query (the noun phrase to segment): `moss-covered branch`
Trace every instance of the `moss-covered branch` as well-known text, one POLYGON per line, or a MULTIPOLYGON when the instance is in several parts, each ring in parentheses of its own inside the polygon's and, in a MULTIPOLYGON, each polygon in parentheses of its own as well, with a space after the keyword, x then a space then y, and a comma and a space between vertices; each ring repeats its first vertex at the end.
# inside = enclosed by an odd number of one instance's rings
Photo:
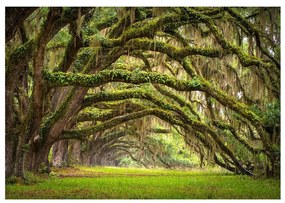
POLYGON ((48 83, 50 87, 65 86, 71 86, 92 87, 96 87, 100 85, 105 84, 109 82, 123 82, 135 84, 146 83, 157 83, 165 85, 181 91, 188 91, 199 90, 203 84, 200 83, 198 78, 193 78, 195 79, 189 81, 185 80, 177 80, 175 77, 153 72, 144 72, 146 71, 133 72, 125 70, 107 70, 101 71, 97 74, 79 74, 58 72, 54 73, 44 70, 43 75, 44 78, 48 83))
POLYGON ((125 130, 119 130, 121 131, 117 131, 109 133, 106 135, 102 137, 99 138, 101 139, 103 143, 107 143, 119 138, 124 136, 128 134, 129 133, 125 130))
MULTIPOLYGON (((141 91, 138 91, 134 90, 136 91, 115 92, 117 93, 109 94, 101 94, 105 96, 105 99, 112 98, 111 100, 118 99, 125 99, 133 96, 137 98, 140 98, 149 99, 163 108, 167 109, 168 110, 173 110, 180 115, 181 115, 182 119, 177 118, 181 121, 179 122, 185 123, 181 126, 187 125, 191 126, 191 127, 199 132, 205 133, 209 133, 211 136, 215 141, 222 151, 229 155, 239 170, 243 173, 247 174, 251 174, 250 172, 246 171, 240 163, 240 162, 234 155, 230 149, 225 146, 218 136, 216 132, 209 127, 209 126, 202 122, 195 120, 183 113, 183 111, 179 108, 169 104, 165 104, 165 103, 161 101, 157 101, 145 92, 141 91)), ((167 111, 156 109, 149 113, 158 117, 162 119, 168 121, 166 122, 173 120, 169 118, 169 113, 167 113, 167 111)), ((93 96, 91 100, 89 97, 89 102, 94 100, 96 97, 93 96)), ((97 98, 101 98, 99 97, 97 96, 97 98)))
POLYGON ((109 92, 103 91, 91 96, 86 97, 84 100, 83 104, 83 108, 87 106, 89 106, 95 103, 103 101, 110 101, 123 100, 131 98, 145 99, 150 101, 159 106, 163 108, 164 107, 168 109, 169 110, 175 110, 166 104, 160 99, 159 99, 149 92, 141 89, 132 89, 130 90, 126 90, 113 92, 109 92))
POLYGON ((223 36, 222 32, 218 29, 214 22, 212 18, 196 11, 192 9, 187 9, 189 15, 194 16, 199 19, 208 26, 212 33, 215 37, 219 44, 226 50, 232 51, 234 53, 239 57, 241 63, 244 67, 248 67, 253 65, 257 66, 261 66, 267 69, 272 70, 276 69, 276 67, 271 63, 269 63, 259 58, 254 57, 247 54, 239 47, 238 47, 227 41, 226 40, 223 36))
POLYGON ((257 30, 254 25, 250 24, 249 21, 244 18, 239 14, 232 9, 232 8, 227 7, 223 8, 240 23, 242 24, 242 26, 248 30, 250 34, 254 35, 256 40, 257 46, 259 47, 263 54, 264 54, 273 61, 276 65, 276 67, 280 69, 280 62, 271 55, 267 50, 262 47, 260 36, 260 31, 257 30))
POLYGON ((132 72, 124 70, 106 70, 94 75, 67 73, 56 72, 56 73, 44 72, 44 78, 49 81, 50 86, 59 86, 76 85, 88 87, 94 87, 110 82, 124 82, 136 84, 142 83, 146 83, 150 82, 162 84, 173 88, 180 91, 191 91, 198 90, 206 92, 211 96, 217 100, 222 104, 230 108, 246 118, 251 121, 255 125, 261 125, 260 118, 249 109, 249 107, 244 104, 237 101, 233 98, 229 96, 219 89, 214 87, 212 84, 199 77, 196 77, 189 81, 182 80, 178 80, 174 77, 161 74, 157 73, 151 73, 142 71, 140 72, 132 72))
POLYGON ((207 48, 194 47, 188 46, 181 48, 173 46, 163 42, 160 42, 144 38, 138 38, 136 39, 130 40, 126 45, 125 47, 131 50, 135 49, 146 50, 156 51, 167 54, 170 57, 180 62, 184 57, 192 55, 199 55, 212 58, 221 57, 227 53, 224 51, 219 49, 207 48))
POLYGON ((218 121, 214 121, 211 123, 217 127, 222 130, 226 130, 230 131, 234 138, 243 145, 250 151, 254 153, 257 153, 262 151, 264 150, 258 149, 257 149, 249 145, 248 142, 239 136, 234 128, 228 124, 218 121))
POLYGON ((102 131, 108 129, 117 125, 128 121, 131 120, 143 117, 149 115, 153 114, 154 109, 148 109, 146 110, 140 111, 128 114, 123 116, 119 116, 109 120, 102 123, 96 124, 95 126, 81 130, 64 131, 62 135, 61 134, 61 139, 74 139, 78 138, 78 139, 83 137, 88 136, 97 132, 102 131))
POLYGON ((159 85, 155 85, 155 88, 162 94, 172 99, 180 105, 180 107, 187 107, 190 111, 196 118, 196 119, 200 120, 200 116, 198 114, 192 107, 191 103, 190 103, 181 97, 169 91, 165 88, 164 87, 159 85))
POLYGON ((120 115, 120 113, 119 111, 111 110, 96 110, 95 112, 93 111, 86 111, 82 112, 78 115, 76 120, 77 122, 92 121, 101 121, 110 119, 116 116, 120 115))
POLYGON ((165 85, 173 88, 179 91, 203 91, 207 93, 218 101, 225 106, 227 106, 249 120, 255 125, 261 125, 261 121, 259 117, 254 113, 250 110, 248 106, 244 104, 239 102, 235 99, 229 96, 221 90, 213 86, 212 84, 197 76, 190 81, 182 80, 178 80, 174 77, 157 73, 151 73, 142 71, 138 72, 132 72, 124 70, 106 70, 93 75, 82 74, 66 73, 56 72, 58 73, 51 73, 47 71, 44 72, 44 77, 48 82, 50 86, 66 86, 71 85, 89 87, 94 87, 110 82, 123 82, 136 84, 145 83, 151 82, 165 85))
MULTIPOLYGON (((160 30, 161 29, 166 29, 168 30, 173 29, 173 24, 175 29, 176 27, 177 29, 177 24, 180 26, 188 23, 194 20, 190 17, 185 15, 179 15, 172 13, 170 14, 165 14, 161 16, 150 19, 143 20, 132 24, 123 31, 117 38, 113 39, 109 39, 104 37, 97 34, 95 36, 102 46, 110 48, 124 45, 125 42, 127 42, 132 39, 143 37, 153 37, 156 31, 160 30)), ((124 27, 124 25, 129 19, 127 15, 125 18, 123 18, 117 23, 119 27, 120 28, 124 27)), ((109 36, 113 37, 119 34, 113 34, 114 30, 113 28, 113 32, 109 36)))

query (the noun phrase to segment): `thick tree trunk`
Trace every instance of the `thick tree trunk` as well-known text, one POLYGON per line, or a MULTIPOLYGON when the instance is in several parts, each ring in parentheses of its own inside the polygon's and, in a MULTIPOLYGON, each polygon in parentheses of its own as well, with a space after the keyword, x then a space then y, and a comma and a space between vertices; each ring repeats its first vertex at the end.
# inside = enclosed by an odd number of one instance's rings
POLYGON ((99 166, 103 165, 102 164, 103 155, 101 153, 97 153, 92 157, 93 159, 93 165, 99 166))
POLYGON ((50 168, 49 164, 48 157, 52 144, 48 143, 44 144, 43 144, 38 148, 32 148, 31 155, 31 162, 30 166, 31 166, 30 170, 37 173, 39 172, 42 173, 48 173, 50 172, 50 168))
POLYGON ((8 75, 9 71, 9 69, 6 77, 6 81, 5 102, 5 146, 6 144, 5 151, 5 176, 7 177, 11 176, 14 172, 15 160, 18 139, 17 135, 15 131, 16 127, 15 122, 15 118, 13 110, 13 98, 15 86, 16 83, 13 83, 12 80, 13 75, 12 74, 8 75))
POLYGON ((22 139, 20 136, 16 152, 15 169, 15 175, 18 177, 24 177, 24 158, 25 152, 23 148, 24 144, 22 139))
POLYGON ((6 136, 5 145, 5 176, 6 178, 9 177, 14 174, 15 163, 16 151, 17 145, 17 141, 13 139, 9 138, 11 137, 6 136))
POLYGON ((70 164, 74 164, 76 165, 81 164, 81 142, 77 140, 71 140, 73 141, 69 141, 70 148, 69 153, 69 162, 70 164))
POLYGON ((63 141, 59 141, 53 144, 52 151, 52 165, 56 167, 63 167, 67 166, 69 161, 68 158, 68 141, 66 140, 61 140, 63 141))

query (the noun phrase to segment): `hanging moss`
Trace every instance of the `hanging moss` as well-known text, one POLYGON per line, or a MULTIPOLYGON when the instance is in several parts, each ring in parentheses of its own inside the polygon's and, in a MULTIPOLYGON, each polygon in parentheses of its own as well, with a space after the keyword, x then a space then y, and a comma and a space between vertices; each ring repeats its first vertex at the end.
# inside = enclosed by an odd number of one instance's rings
POLYGON ((250 152, 254 153, 258 153, 262 152, 262 150, 255 148, 249 145, 246 140, 242 139, 236 132, 236 131, 233 126, 230 125, 226 123, 220 121, 216 121, 216 120, 212 122, 214 126, 218 127, 220 129, 225 130, 231 133, 235 139, 248 149, 250 152))
POLYGON ((124 116, 120 116, 98 124, 92 127, 80 130, 66 131, 63 133, 60 139, 72 139, 76 138, 79 139, 92 134, 105 130, 109 128, 133 119, 140 118, 144 116, 149 115, 153 113, 153 109, 148 109, 146 110, 140 111, 128 114, 124 116))
POLYGON ((152 73, 142 71, 136 72, 132 72, 124 70, 105 70, 94 75, 66 73, 57 72, 55 73, 51 73, 47 71, 43 71, 44 78, 49 81, 50 86, 60 86, 77 85, 87 87, 95 87, 104 84, 108 82, 126 82, 135 84, 152 82, 162 84, 167 86, 172 87, 177 90, 186 91, 200 90, 204 91, 208 93, 214 98, 224 105, 227 106, 248 119, 254 123, 255 125, 260 124, 260 118, 251 111, 248 106, 244 104, 237 101, 222 91, 218 89, 213 87, 212 84, 197 76, 189 81, 176 80, 174 77, 152 72, 152 73))
POLYGON ((226 93, 219 89, 214 87, 213 86, 212 84, 204 80, 203 79, 203 84, 202 89, 225 106, 226 106, 243 116, 249 120, 255 125, 261 125, 261 121, 260 117, 250 110, 250 107, 243 103, 239 102, 234 98, 226 94, 226 93))
POLYGON ((186 46, 188 47, 179 48, 175 46, 170 45, 167 43, 152 40, 144 38, 137 38, 139 39, 134 39, 128 42, 127 45, 129 49, 137 49, 157 51, 163 53, 167 54, 170 57, 180 62, 181 61, 187 56, 195 55, 199 55, 213 58, 217 57, 221 57, 223 55, 223 51, 218 49, 206 48, 194 47, 186 46))

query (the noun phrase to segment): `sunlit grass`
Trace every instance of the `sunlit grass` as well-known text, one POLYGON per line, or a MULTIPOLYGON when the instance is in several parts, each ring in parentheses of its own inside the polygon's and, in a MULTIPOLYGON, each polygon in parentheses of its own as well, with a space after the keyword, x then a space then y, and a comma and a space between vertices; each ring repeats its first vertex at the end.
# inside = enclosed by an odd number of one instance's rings
POLYGON ((208 168, 207 170, 195 169, 183 169, 185 170, 176 169, 172 170, 160 168, 153 169, 139 168, 131 168, 111 167, 94 167, 78 166, 78 167, 81 171, 90 172, 100 173, 121 174, 136 174, 157 175, 185 175, 196 174, 203 175, 216 173, 217 174, 224 174, 229 173, 226 171, 221 169, 215 168, 208 168))
MULTIPOLYGON (((249 177, 226 174, 217 171, 211 172, 194 170, 188 171, 170 170, 154 169, 156 170, 145 169, 123 168, 99 167, 80 167, 80 170, 72 170, 82 175, 86 175, 89 177, 69 177, 48 179, 33 185, 6 185, 6 198, 11 199, 276 199, 280 198, 280 181, 271 179, 254 179, 249 177), (93 174, 92 178, 88 176, 93 174)), ((67 170, 59 170, 57 174, 68 174, 67 170)))

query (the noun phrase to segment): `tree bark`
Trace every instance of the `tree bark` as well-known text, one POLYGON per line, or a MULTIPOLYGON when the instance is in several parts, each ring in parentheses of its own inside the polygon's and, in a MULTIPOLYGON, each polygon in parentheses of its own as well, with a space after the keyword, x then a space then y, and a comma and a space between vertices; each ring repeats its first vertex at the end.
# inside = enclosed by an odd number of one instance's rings
POLYGON ((5 31, 5 41, 6 43, 12 39, 15 35, 16 32, 19 27, 28 16, 38 8, 36 7, 6 7, 6 13, 5 24, 6 22, 5 31))
POLYGON ((70 140, 69 143, 70 147, 69 154, 69 163, 72 165, 76 165, 81 164, 81 142, 78 140, 70 140))
POLYGON ((32 148, 31 149, 31 156, 30 171, 33 171, 37 173, 49 173, 50 171, 50 167, 48 157, 50 150, 52 146, 52 143, 48 142, 46 142, 39 145, 39 144, 34 143, 32 148))
POLYGON ((11 176, 14 173, 15 161, 16 154, 17 142, 15 135, 13 140, 11 137, 7 136, 6 136, 5 143, 5 176, 6 178, 11 176))
POLYGON ((68 141, 66 140, 61 140, 63 141, 59 141, 53 144, 52 149, 52 166, 57 167, 63 167, 67 166, 69 161, 68 158, 68 141))

